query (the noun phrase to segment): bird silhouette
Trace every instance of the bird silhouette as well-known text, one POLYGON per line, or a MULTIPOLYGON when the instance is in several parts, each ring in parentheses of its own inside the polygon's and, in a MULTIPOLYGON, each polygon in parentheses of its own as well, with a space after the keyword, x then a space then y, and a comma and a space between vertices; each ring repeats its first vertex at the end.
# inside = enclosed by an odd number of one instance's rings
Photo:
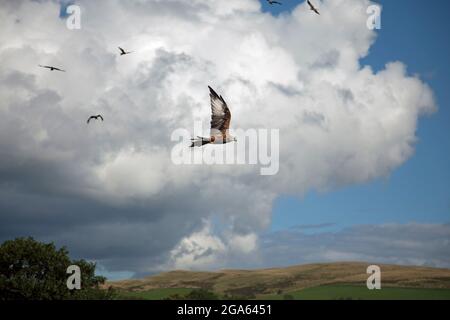
POLYGON ((44 65, 39 65, 39 67, 44 68, 46 68, 50 70, 51 71, 55 71, 66 72, 66 71, 56 67, 44 65))
POLYGON ((210 91, 211 109, 212 112, 211 117, 211 122, 210 137, 203 137, 191 138, 192 142, 190 147, 200 147, 207 144, 224 144, 238 140, 234 137, 233 137, 228 133, 231 120, 231 113, 223 97, 218 95, 212 88, 208 86, 210 91))
POLYGON ((104 120, 104 118, 100 115, 93 115, 92 117, 91 115, 87 121, 88 125, 92 119, 98 120, 100 118, 103 122, 104 120))
POLYGON ((266 0, 270 5, 277 4, 282 5, 282 3, 274 0, 266 0))
POLYGON ((125 51, 123 48, 119 47, 118 48, 120 51, 120 56, 126 55, 132 53, 132 51, 130 52, 125 51))
POLYGON ((314 11, 316 14, 320 15, 319 11, 318 11, 310 1, 311 0, 307 0, 308 5, 310 6, 310 10, 314 11))

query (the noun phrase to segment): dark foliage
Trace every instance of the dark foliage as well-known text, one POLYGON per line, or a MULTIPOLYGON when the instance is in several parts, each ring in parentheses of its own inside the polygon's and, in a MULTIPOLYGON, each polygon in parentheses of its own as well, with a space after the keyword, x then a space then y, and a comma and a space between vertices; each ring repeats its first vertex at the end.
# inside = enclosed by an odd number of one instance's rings
POLYGON ((95 275, 95 264, 82 260, 76 260, 72 261, 69 257, 67 249, 63 247, 58 251, 53 243, 46 244, 36 241, 32 238, 16 238, 18 239, 6 241, 0 245, 0 300, 88 300, 93 299, 97 300, 110 299, 115 295, 112 290, 101 290, 99 286, 107 280, 103 277, 95 275), (71 265, 77 265, 81 271, 81 290, 69 290, 66 285, 67 279, 71 275, 66 273, 67 269, 71 265))

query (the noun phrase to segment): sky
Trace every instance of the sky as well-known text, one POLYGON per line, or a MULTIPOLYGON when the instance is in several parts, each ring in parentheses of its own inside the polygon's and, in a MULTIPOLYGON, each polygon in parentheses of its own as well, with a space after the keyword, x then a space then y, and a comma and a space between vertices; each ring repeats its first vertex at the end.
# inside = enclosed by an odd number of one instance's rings
MULTIPOLYGON (((249 0, 93 1, 5 0, 0 11, 0 181, 0 241, 25 235, 67 246, 73 256, 97 262, 100 273, 112 279, 135 277, 171 269, 260 268, 329 261, 358 261, 450 267, 449 128, 449 45, 445 36, 450 26, 444 15, 450 5, 444 1, 423 11, 423 1, 382 1, 381 30, 370 30, 366 27, 368 0, 316 0, 321 16, 311 13, 303 1, 284 1, 283 6, 269 6, 265 1, 249 0), (195 132, 194 121, 203 121, 203 133, 207 132, 210 114, 208 84, 225 97, 232 113, 232 129, 279 129, 279 171, 274 176, 262 176, 256 165, 176 165, 172 160, 174 143, 170 136, 179 129, 195 132), (81 30, 68 30, 64 10, 68 3, 81 6, 81 30), (58 73, 36 67, 40 63, 60 66, 68 72, 58 73), (88 116, 101 113, 106 121, 85 125, 88 116), (134 53, 120 58, 118 45, 134 53)), ((219 154, 243 142, 238 143, 207 148, 219 154)))
MULTIPOLYGON (((362 59, 362 64, 369 64, 376 70, 382 69, 386 62, 397 60, 404 62, 408 67, 408 72, 421 76, 433 89, 439 109, 438 113, 430 117, 422 118, 418 125, 418 134, 419 139, 414 156, 390 175, 365 184, 343 188, 332 193, 322 193, 312 192, 301 199, 286 197, 280 198, 275 205, 272 229, 276 230, 299 224, 318 224, 330 222, 343 226, 370 223, 406 223, 411 222, 434 223, 448 223, 450 218, 450 142, 448 138, 450 131, 450 113, 448 84, 450 80, 450 66, 447 59, 450 54, 450 44, 444 40, 446 32, 450 30, 450 23, 444 16, 450 8, 450 2, 433 0, 440 5, 431 5, 424 14, 422 1, 399 0, 398 1, 376 1, 383 6, 382 27, 377 33, 378 37, 368 56, 362 59), (308 216, 298 215, 297 212, 309 212, 308 216)), ((286 4, 295 5, 299 1, 286 1, 286 4)))

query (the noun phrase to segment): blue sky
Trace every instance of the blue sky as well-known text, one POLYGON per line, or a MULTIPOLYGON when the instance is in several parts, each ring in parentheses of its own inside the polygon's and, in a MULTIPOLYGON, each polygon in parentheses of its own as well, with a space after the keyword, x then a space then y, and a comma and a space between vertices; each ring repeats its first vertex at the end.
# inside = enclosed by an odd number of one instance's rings
MULTIPOLYGON (((447 33, 450 29, 450 22, 447 15, 450 10, 450 1, 432 0, 436 5, 430 5, 418 0, 397 0, 393 1, 377 1, 383 6, 382 21, 382 28, 378 33, 378 38, 367 57, 362 60, 362 64, 371 66, 375 70, 381 70, 388 61, 401 61, 407 65, 409 74, 417 74, 433 89, 440 111, 430 116, 421 118, 417 135, 419 140, 416 146, 416 154, 405 164, 396 170, 388 177, 363 185, 354 186, 326 193, 309 193, 303 199, 293 198, 288 196, 279 198, 274 207, 272 230, 278 230, 301 224, 336 223, 338 228, 358 224, 407 223, 411 222, 432 223, 448 223, 450 214, 450 120, 449 99, 450 67, 448 61, 450 54, 450 46, 447 33)), ((268 10, 277 15, 283 10, 289 10, 302 1, 285 1, 285 6, 269 6, 263 1, 264 10, 268 10)))
POLYGON ((71 5, 75 4, 75 1, 69 0, 61 0, 60 3, 61 3, 59 15, 60 18, 63 18, 68 16, 67 12, 67 8, 71 5))

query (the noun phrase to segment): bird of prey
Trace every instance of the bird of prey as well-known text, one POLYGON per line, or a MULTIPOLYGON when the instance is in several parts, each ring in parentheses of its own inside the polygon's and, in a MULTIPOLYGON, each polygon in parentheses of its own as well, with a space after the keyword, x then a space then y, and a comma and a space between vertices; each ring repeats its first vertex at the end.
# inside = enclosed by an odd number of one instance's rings
POLYGON ((318 11, 310 1, 311 0, 307 0, 308 5, 310 6, 310 10, 314 11, 316 14, 320 15, 319 11, 318 11))
POLYGON ((104 118, 100 115, 93 115, 92 117, 91 115, 87 121, 88 125, 92 119, 98 120, 100 118, 103 122, 104 120, 104 118))
POLYGON ((119 47, 118 48, 120 51, 120 56, 126 55, 131 53, 133 52, 128 52, 123 49, 124 48, 119 47))
POLYGON ((44 68, 46 68, 50 70, 51 71, 55 71, 66 72, 66 71, 56 67, 44 65, 39 65, 39 67, 44 68))
POLYGON ((207 144, 225 144, 230 142, 237 141, 237 139, 228 134, 229 128, 231 120, 231 113, 223 97, 218 95, 209 85, 208 87, 210 91, 211 107, 212 114, 211 117, 211 124, 210 137, 199 137, 191 139, 192 143, 190 147, 200 147, 207 144))
POLYGON ((266 0, 270 5, 277 4, 282 5, 282 3, 274 0, 266 0))

